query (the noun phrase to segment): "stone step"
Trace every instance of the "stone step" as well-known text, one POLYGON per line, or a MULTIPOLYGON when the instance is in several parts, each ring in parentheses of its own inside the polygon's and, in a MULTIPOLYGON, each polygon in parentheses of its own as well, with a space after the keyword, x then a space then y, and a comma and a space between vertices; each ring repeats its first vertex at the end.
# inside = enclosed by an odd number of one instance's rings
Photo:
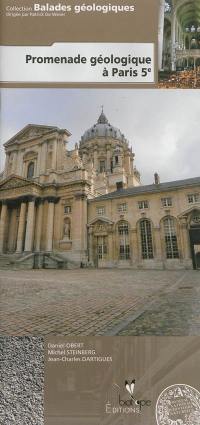
POLYGON ((67 259, 61 255, 56 253, 48 253, 42 252, 44 253, 16 254, 0 254, 0 269, 9 269, 7 270, 13 269, 17 270, 18 269, 43 269, 41 268, 50 269, 72 269, 79 268, 80 264, 75 261, 67 259))
POLYGON ((0 269, 5 269, 9 270, 13 268, 15 261, 12 256, 12 259, 10 256, 0 255, 0 269))
POLYGON ((32 269, 33 267, 34 262, 33 255, 31 257, 29 254, 29 258, 27 262, 27 258, 28 256, 24 254, 1 254, 0 257, 0 269, 8 269, 6 270, 15 269, 32 269))

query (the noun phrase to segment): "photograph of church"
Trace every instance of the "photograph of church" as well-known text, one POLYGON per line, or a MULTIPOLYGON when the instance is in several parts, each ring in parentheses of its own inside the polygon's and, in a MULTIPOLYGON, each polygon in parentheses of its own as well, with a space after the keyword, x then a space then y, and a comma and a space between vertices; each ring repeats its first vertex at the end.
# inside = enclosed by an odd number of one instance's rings
POLYGON ((160 181, 158 170, 152 169, 152 184, 143 184, 140 172, 136 167, 136 159, 132 146, 120 129, 109 121, 109 111, 99 107, 100 111, 95 122, 91 122, 91 126, 83 132, 79 142, 75 142, 71 149, 68 148, 69 130, 52 125, 28 124, 4 143, 5 157, 4 168, 0 176, 0 267, 11 269, 52 268, 77 268, 81 267, 151 269, 200 269, 200 176, 174 180, 160 181))
POLYGON ((200 0, 161 0, 160 2, 158 42, 159 88, 200 88, 200 0))

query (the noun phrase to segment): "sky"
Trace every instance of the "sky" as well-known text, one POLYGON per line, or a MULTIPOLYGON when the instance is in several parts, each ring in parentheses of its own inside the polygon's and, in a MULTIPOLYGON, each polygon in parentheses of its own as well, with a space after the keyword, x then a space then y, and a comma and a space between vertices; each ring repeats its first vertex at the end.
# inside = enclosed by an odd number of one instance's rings
POLYGON ((200 99, 198 90, 185 90, 113 89, 1 89, 0 136, 0 169, 3 170, 4 160, 4 153, 3 144, 26 125, 31 123, 57 126, 69 130, 72 134, 69 140, 69 150, 73 147, 75 143, 79 141, 83 133, 96 122, 101 111, 101 105, 103 105, 105 114, 111 124, 119 128, 132 145, 135 156, 135 164, 141 175, 142 183, 150 185, 153 181, 153 176, 156 171, 160 176, 161 182, 200 176, 200 99))

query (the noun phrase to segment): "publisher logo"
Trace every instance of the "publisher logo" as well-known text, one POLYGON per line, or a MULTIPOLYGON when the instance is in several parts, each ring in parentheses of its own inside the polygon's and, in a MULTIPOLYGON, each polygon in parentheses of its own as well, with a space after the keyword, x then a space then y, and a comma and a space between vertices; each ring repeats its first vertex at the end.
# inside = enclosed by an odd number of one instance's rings
POLYGON ((200 425, 200 393, 194 388, 188 385, 182 384, 176 384, 171 386, 164 389, 158 398, 156 406, 156 415, 157 425, 200 425))
POLYGON ((142 398, 143 397, 139 397, 135 394, 135 390, 136 380, 134 379, 130 380, 132 381, 125 380, 124 385, 121 386, 121 387, 117 384, 113 384, 113 390, 117 391, 117 396, 116 401, 117 403, 112 404, 109 400, 106 404, 106 413, 110 413, 133 414, 140 414, 144 408, 150 407, 151 405, 151 400, 142 398), (121 396, 124 392, 124 390, 126 390, 125 395, 121 396))
POLYGON ((133 399, 133 395, 135 386, 135 380, 134 378, 131 382, 131 384, 129 384, 129 383, 126 379, 125 383, 125 387, 126 389, 130 394, 133 399))

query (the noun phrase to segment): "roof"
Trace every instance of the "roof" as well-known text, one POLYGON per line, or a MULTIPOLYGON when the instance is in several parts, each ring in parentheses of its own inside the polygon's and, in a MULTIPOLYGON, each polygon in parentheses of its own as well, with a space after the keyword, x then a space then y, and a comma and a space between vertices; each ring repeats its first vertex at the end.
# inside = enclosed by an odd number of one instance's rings
POLYGON ((119 140, 121 142, 128 144, 128 142, 124 135, 118 128, 110 124, 107 118, 102 109, 102 111, 96 123, 91 127, 85 131, 81 138, 80 145, 93 139, 100 138, 111 138, 115 140, 119 140))
POLYGON ((158 193, 163 191, 174 190, 184 187, 184 188, 197 185, 197 186, 200 185, 200 177, 196 177, 194 178, 174 181, 161 183, 159 184, 143 185, 135 187, 128 188, 126 189, 122 189, 103 195, 97 197, 92 199, 91 201, 94 201, 112 199, 124 197, 129 196, 134 196, 142 194, 154 193, 158 193))

